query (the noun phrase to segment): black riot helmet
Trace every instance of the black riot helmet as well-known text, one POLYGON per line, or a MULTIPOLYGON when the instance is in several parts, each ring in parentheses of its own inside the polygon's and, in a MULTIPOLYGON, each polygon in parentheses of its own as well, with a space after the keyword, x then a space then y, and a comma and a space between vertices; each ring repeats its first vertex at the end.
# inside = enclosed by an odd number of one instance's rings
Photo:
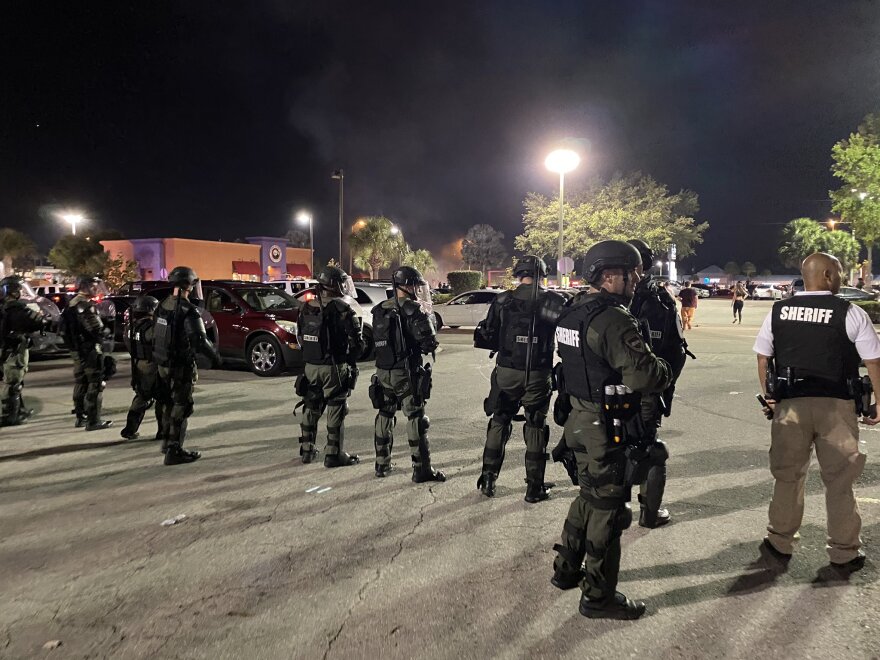
POLYGON ((343 295, 346 280, 348 277, 344 270, 336 266, 327 265, 318 272, 317 279, 320 286, 324 289, 330 291, 339 295, 343 295))
POLYGON ((586 278, 592 285, 599 282, 603 270, 614 268, 621 268, 628 271, 635 269, 642 264, 642 258, 638 250, 632 244, 619 240, 605 240, 597 243, 590 247, 584 258, 586 270, 586 278))
POLYGON ((199 278, 193 269, 185 266, 177 266, 169 273, 168 282, 178 288, 190 288, 199 278))
POLYGON ((395 287, 406 286, 413 286, 426 285, 427 283, 418 270, 410 266, 401 266, 393 272, 392 281, 395 287))
POLYGON ((12 276, 8 276, 0 280, 0 289, 2 292, 3 297, 20 298, 21 295, 23 278, 14 275, 12 276))
POLYGON ((540 258, 533 255, 528 255, 519 259, 516 263, 513 269, 513 274, 516 278, 529 277, 545 277, 547 273, 547 264, 540 258))
POLYGON ((138 297, 133 303, 131 307, 132 313, 142 315, 150 315, 154 314, 159 305, 159 300, 152 296, 143 295, 138 297))
POLYGON ((77 291, 87 291, 91 286, 96 285, 101 283, 101 278, 96 275, 82 275, 76 278, 76 283, 77 291))
POLYGON ((640 239, 632 239, 627 241, 630 245, 634 246, 641 256, 643 270, 646 274, 653 267, 654 253, 648 244, 644 241, 640 239))

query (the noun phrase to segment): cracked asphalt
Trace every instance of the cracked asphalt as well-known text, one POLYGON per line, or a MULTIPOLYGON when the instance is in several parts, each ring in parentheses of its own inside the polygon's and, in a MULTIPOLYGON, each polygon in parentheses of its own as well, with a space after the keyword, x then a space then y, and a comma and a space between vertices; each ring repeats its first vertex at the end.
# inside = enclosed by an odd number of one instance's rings
MULTIPOLYGON (((770 304, 747 302, 742 326, 729 324, 729 301, 701 301, 690 343, 699 360, 689 362, 679 385, 673 413, 660 433, 672 450, 666 501, 675 522, 652 532, 635 526, 624 533, 620 590, 648 602, 648 614, 638 622, 589 621, 577 613, 578 591, 560 592, 551 586, 553 550, 574 493, 560 465, 548 466, 548 478, 557 482, 552 499, 534 506, 524 503, 523 442, 515 429, 494 500, 485 499, 475 490, 486 424, 482 409, 491 368, 487 353, 470 348, 470 331, 444 331, 429 409, 434 464, 449 475, 446 484, 411 484, 405 438, 395 440, 395 473, 383 480, 373 478, 372 412, 367 396, 368 364, 350 404, 345 447, 362 455, 362 465, 332 470, 299 462, 292 376, 261 380, 241 368, 202 372, 187 446, 203 451, 203 459, 192 465, 164 467, 155 440, 121 441, 118 435, 130 398, 127 362, 105 392, 105 410, 118 426, 95 434, 72 429, 70 367, 68 359, 35 360, 24 394, 38 414, 27 426, 0 429, 0 658, 468 658, 651 657, 674 658, 865 658, 880 657, 877 545, 880 541, 880 432, 864 430, 869 461, 858 487, 868 564, 848 582, 823 580, 825 515, 821 482, 815 470, 809 478, 801 548, 784 575, 756 565, 772 485, 766 459, 770 430, 753 398, 757 388, 751 341, 770 304), (179 513, 187 517, 172 527, 159 524, 179 513), (42 648, 51 639, 62 642, 54 651, 42 648)), ((151 438, 156 423, 148 418, 142 430, 151 438)))

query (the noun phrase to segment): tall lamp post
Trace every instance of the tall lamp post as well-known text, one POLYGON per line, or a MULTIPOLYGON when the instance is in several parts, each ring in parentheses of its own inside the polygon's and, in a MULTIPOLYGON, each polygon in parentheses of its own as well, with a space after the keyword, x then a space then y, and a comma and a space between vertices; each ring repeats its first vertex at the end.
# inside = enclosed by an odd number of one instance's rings
POLYGON ((331 178, 339 181, 339 222, 338 263, 342 264, 342 238, 343 216, 344 186, 344 172, 341 168, 333 172, 331 178))
POLYGON ((548 170, 559 174, 560 185, 559 202, 559 225, 558 248, 557 277, 557 286, 562 289, 566 269, 564 259, 564 178, 565 174, 575 169, 581 160, 578 154, 568 149, 559 149, 550 153, 545 160, 545 165, 548 170))
POLYGON ((60 215, 61 219, 67 222, 71 225, 72 235, 76 236, 76 225, 83 222, 84 218, 82 214, 78 213, 65 213, 60 215))
POLYGON ((296 217, 298 223, 303 224, 308 223, 309 231, 310 261, 310 270, 312 278, 315 278, 314 261, 313 230, 313 222, 312 215, 305 211, 300 211, 296 217))

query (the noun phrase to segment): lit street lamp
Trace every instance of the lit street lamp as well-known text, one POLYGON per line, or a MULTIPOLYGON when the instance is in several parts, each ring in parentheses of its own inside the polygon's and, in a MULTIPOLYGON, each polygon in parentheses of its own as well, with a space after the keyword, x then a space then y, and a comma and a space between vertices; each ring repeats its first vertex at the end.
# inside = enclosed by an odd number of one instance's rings
POLYGON ((308 223, 309 230, 310 250, 310 266, 311 276, 315 278, 314 263, 313 230, 312 215, 305 211, 300 211, 296 217, 298 223, 303 224, 308 223))
POLYGON ((577 167, 580 161, 578 154, 573 151, 565 149, 559 149, 550 153, 545 160, 545 165, 549 171, 559 173, 560 181, 559 206, 560 206, 559 215, 558 258, 557 269, 557 287, 562 288, 566 269, 564 259, 564 175, 577 167))
POLYGON ((338 253, 338 263, 342 265, 342 238, 343 216, 344 184, 344 172, 341 168, 333 172, 330 179, 339 180, 339 230, 338 253))
POLYGON ((58 216, 63 220, 67 222, 71 225, 72 235, 76 236, 76 225, 85 221, 85 219, 83 215, 79 213, 64 213, 58 216))

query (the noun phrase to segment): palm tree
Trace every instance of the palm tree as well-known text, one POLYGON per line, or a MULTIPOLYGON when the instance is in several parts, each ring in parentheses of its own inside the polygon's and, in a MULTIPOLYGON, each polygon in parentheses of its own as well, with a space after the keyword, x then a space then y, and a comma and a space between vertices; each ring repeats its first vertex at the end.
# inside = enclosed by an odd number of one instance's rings
POLYGON ((394 259, 407 250, 406 244, 401 233, 389 219, 383 216, 374 216, 363 219, 363 223, 358 223, 358 229, 349 236, 348 241, 350 249, 355 256, 354 263, 357 267, 369 271, 372 279, 378 279, 379 270, 389 266, 394 259))
POLYGON ((421 249, 413 251, 409 251, 403 256, 402 265, 407 265, 412 267, 419 271, 424 276, 430 273, 437 274, 437 267, 432 255, 428 250, 421 249))

